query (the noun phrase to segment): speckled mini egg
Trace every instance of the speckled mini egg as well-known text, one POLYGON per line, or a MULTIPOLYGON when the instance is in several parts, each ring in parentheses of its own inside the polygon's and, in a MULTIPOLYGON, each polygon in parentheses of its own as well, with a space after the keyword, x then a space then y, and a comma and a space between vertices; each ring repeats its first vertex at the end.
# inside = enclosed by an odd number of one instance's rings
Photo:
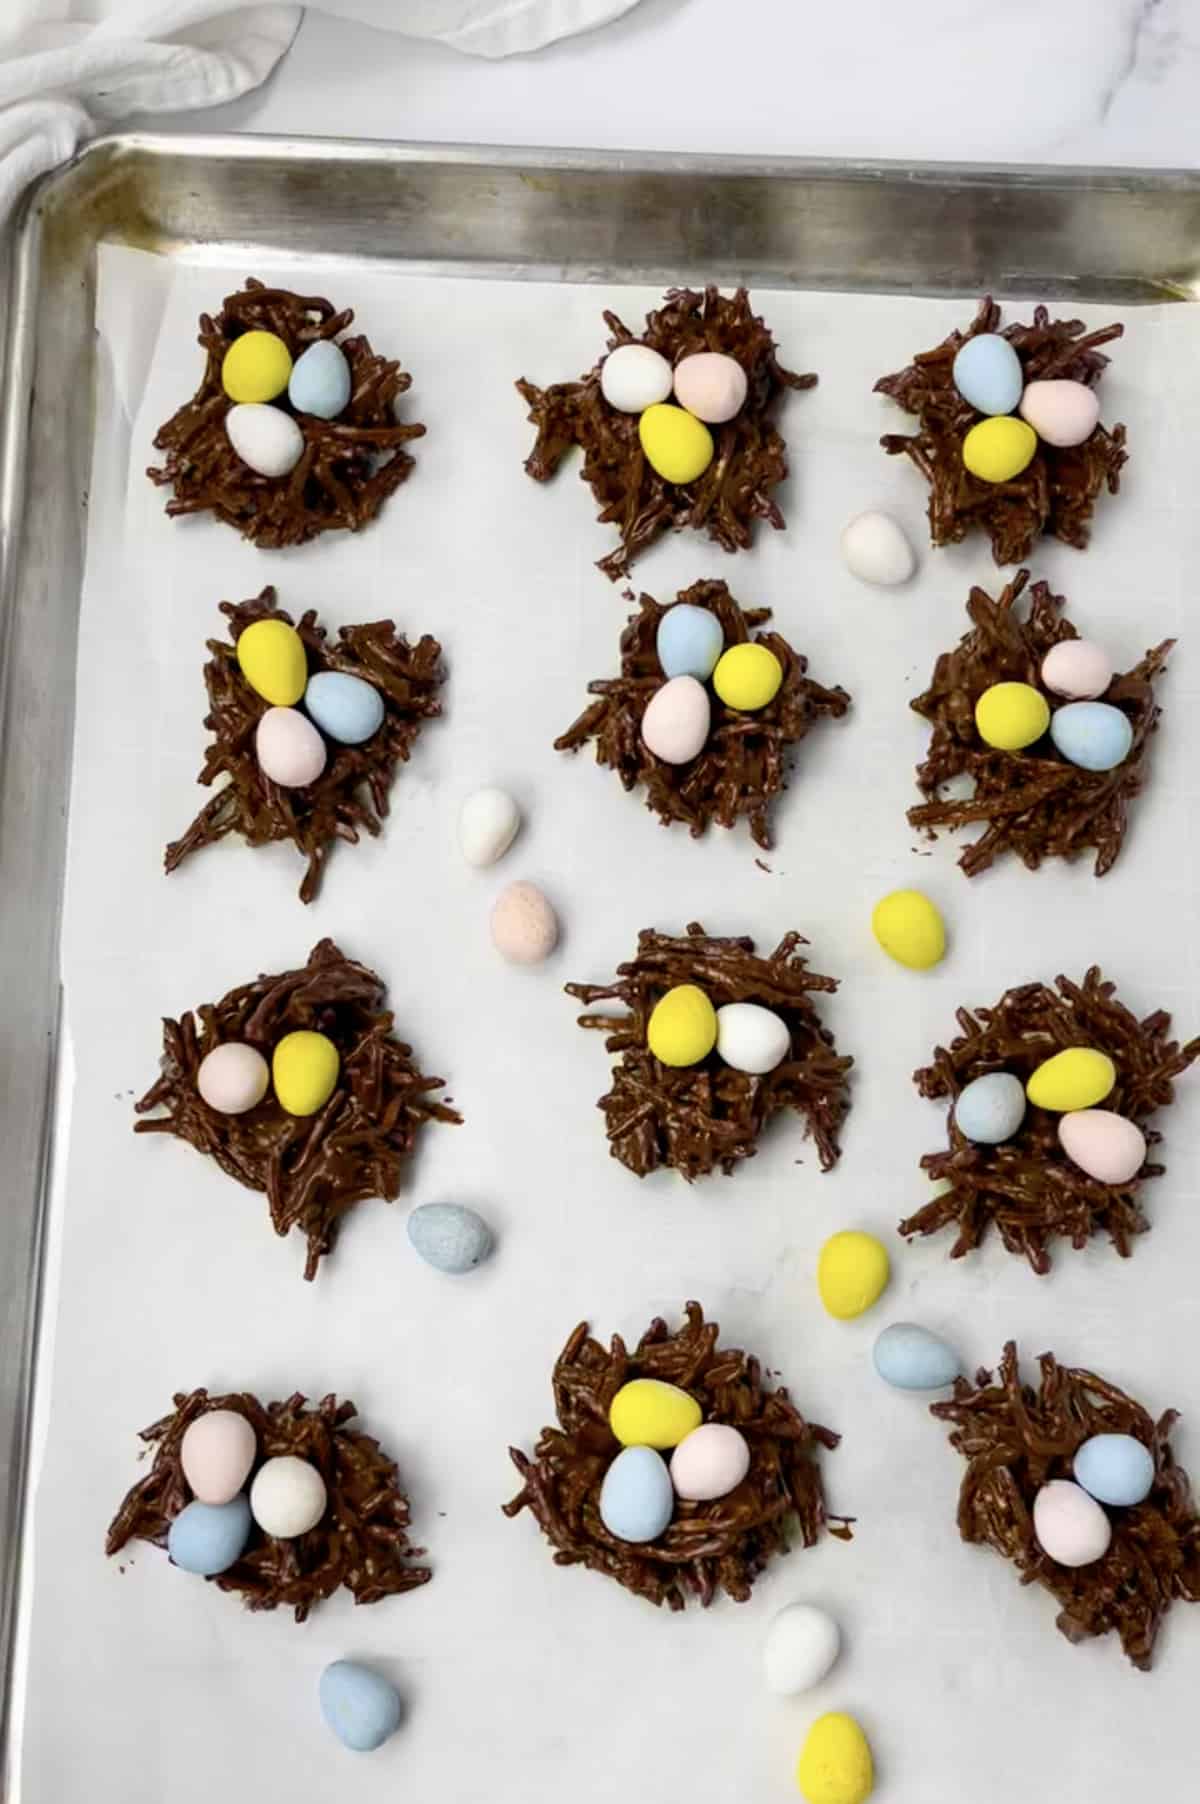
POLYGON ((796 1695, 819 1683, 834 1665, 840 1651, 841 1637, 837 1622, 820 1608, 804 1603, 793 1603, 778 1612, 769 1626, 763 1649, 764 1676, 768 1690, 777 1696, 796 1695))
POLYGON ((680 405, 701 420, 712 425, 730 421, 743 407, 748 389, 746 372, 737 360, 723 353, 699 352, 681 359, 674 369, 674 393, 680 405))
POLYGON ((993 1072, 982 1075, 964 1086, 954 1103, 953 1116, 955 1124, 966 1139, 979 1144, 994 1145, 1008 1140, 1020 1127, 1026 1111, 1026 1094, 1021 1080, 1009 1072, 993 1072))
POLYGON ((296 411, 326 420, 334 419, 344 411, 350 399, 352 383, 350 366, 342 349, 333 340, 317 340, 306 349, 296 361, 288 383, 289 400, 296 411))
POLYGON ((1075 1481, 1095 1500, 1111 1507, 1133 1507, 1144 1501, 1154 1485, 1155 1463, 1152 1452, 1133 1435, 1105 1433, 1090 1437, 1074 1454, 1073 1467, 1075 1481))
POLYGON ((698 755, 707 740, 711 719, 711 707, 707 689, 691 675, 680 675, 668 679, 652 696, 642 716, 641 736, 646 749, 665 763, 676 765, 685 764, 698 755))
POLYGON ((231 1041, 215 1046, 201 1061, 196 1074, 197 1089, 204 1102, 219 1113, 233 1115, 245 1113, 261 1102, 269 1086, 270 1076, 266 1060, 258 1050, 244 1043, 231 1041))
POLYGON ((400 1693, 383 1675, 356 1661, 339 1660, 325 1667, 319 1682, 319 1704, 324 1720, 343 1745, 353 1751, 373 1751, 382 1745, 399 1727, 402 1714, 400 1693))
POLYGON ((408 1236, 415 1250, 430 1265, 441 1272, 458 1275, 474 1269, 487 1258, 492 1248, 492 1236, 488 1225, 478 1213, 464 1205, 448 1203, 429 1203, 414 1210, 407 1223, 408 1236))
POLYGON ((968 338, 956 353, 952 368, 954 385, 969 404, 986 416, 1007 415, 1018 406, 1024 385, 1023 369, 1016 351, 1005 337, 992 333, 981 333, 968 338))
POLYGON ((721 625, 715 614, 707 608, 680 602, 667 609, 660 620, 656 635, 656 651, 662 671, 667 678, 688 675, 702 683, 710 677, 722 653, 724 641, 721 625))
POLYGON ((225 431, 235 453, 248 468, 267 478, 278 479, 289 474, 300 460, 304 450, 304 435, 292 416, 276 406, 250 403, 233 405, 225 417, 225 431))
POLYGON ((1107 1185, 1125 1185, 1135 1177, 1145 1161, 1147 1144, 1144 1134, 1135 1122, 1110 1110, 1087 1108, 1063 1114, 1058 1122, 1058 1136, 1064 1150, 1075 1165, 1098 1182, 1107 1185))
POLYGON ((605 359, 600 372, 601 393, 610 406, 623 413, 640 414, 648 407, 665 401, 672 391, 673 375, 670 363, 658 352, 644 344, 631 343, 615 347, 605 359))
POLYGON ((1133 728, 1128 716, 1118 707, 1096 700, 1069 703, 1055 712, 1050 724, 1051 737, 1057 749, 1069 762, 1089 771, 1103 772, 1113 769, 1124 761, 1132 748, 1133 728))
POLYGON ((167 1549, 171 1561, 182 1570, 206 1577, 216 1576, 234 1565, 245 1549, 251 1530, 251 1510, 245 1495, 240 1493, 219 1506, 197 1501, 189 1502, 171 1522, 167 1537, 167 1549))
POLYGON ((1092 1564, 1106 1553, 1111 1541, 1111 1524, 1104 1510, 1080 1485, 1067 1480, 1053 1480, 1043 1485, 1035 1497, 1033 1508, 1033 1525, 1038 1544, 1049 1558, 1068 1568, 1077 1568, 1092 1564))
POLYGON ((1065 639, 1051 647, 1043 659, 1040 674, 1043 685, 1052 693, 1072 701, 1093 699, 1103 694, 1108 687, 1113 675, 1112 661, 1102 647, 1084 639, 1065 639))
POLYGON ((384 699, 373 684, 348 672, 328 670, 316 673, 309 679, 304 697, 304 705, 311 719, 330 738, 345 745, 358 745, 370 740, 383 724, 385 713, 384 699))
POLYGON ((1090 437, 1099 420, 1100 402, 1097 392, 1083 383, 1062 379, 1032 381, 1025 387, 1020 403, 1020 414, 1046 444, 1060 448, 1077 446, 1090 437))
POLYGON ((189 1425, 180 1443, 180 1460, 184 1476, 196 1499, 211 1505, 227 1504, 240 1492, 253 1465, 257 1450, 256 1436, 247 1418, 235 1410, 215 1409, 202 1414, 189 1425))
POLYGON ((327 1490, 321 1474, 310 1462, 293 1455, 284 1455, 266 1460, 256 1475, 249 1494, 250 1512, 264 1533, 274 1538, 289 1539, 297 1537, 314 1528, 324 1515, 327 1503, 327 1490))
POLYGON ((700 1502, 713 1501, 725 1497, 741 1484, 750 1468, 750 1449, 743 1435, 732 1425, 714 1422, 698 1426, 677 1445, 670 1459, 670 1475, 675 1494, 683 1500, 700 1502))
POLYGON ((716 1010, 717 1032, 717 1051, 722 1060, 733 1069, 753 1075, 763 1075, 775 1069, 787 1056, 791 1049, 791 1034, 786 1022, 773 1010, 752 1003, 730 1003, 716 1010))
POLYGON ((496 899, 490 918, 491 937, 496 948, 509 963, 521 966, 532 966, 543 962, 555 950, 559 936, 559 923, 552 905, 541 890, 529 881, 518 881, 507 886, 496 899))
POLYGON ((626 1446, 614 1457, 605 1474, 599 1495, 599 1513, 605 1528, 618 1540, 634 1543, 646 1543, 657 1539, 669 1525, 674 1511, 675 1497, 668 1469, 659 1453, 648 1445, 626 1446))
POLYGON ((865 1804, 874 1789, 874 1772, 871 1751, 862 1729, 854 1718, 844 1713, 827 1713, 814 1722, 803 1745, 797 1768, 797 1784, 807 1804, 865 1804))
POLYGON ((259 720, 255 736, 255 750, 259 765, 265 776, 282 788, 302 788, 316 781, 324 771, 327 755, 324 741, 313 723, 295 708, 273 707, 266 710, 259 720))

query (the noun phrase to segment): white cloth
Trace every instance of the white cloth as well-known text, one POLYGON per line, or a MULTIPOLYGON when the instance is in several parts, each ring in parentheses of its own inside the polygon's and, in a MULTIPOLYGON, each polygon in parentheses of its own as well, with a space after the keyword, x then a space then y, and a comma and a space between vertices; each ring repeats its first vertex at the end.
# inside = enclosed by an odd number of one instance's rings
MULTIPOLYGON (((303 10, 295 4, 236 5, 233 0, 0 0, 0 226, 20 193, 37 176, 69 157, 90 134, 136 113, 195 109, 231 100, 262 83, 291 43, 303 10)), ((534 50, 553 40, 598 26, 631 9, 638 0, 320 0, 322 11, 414 37, 435 39, 469 54, 496 58, 534 50)))

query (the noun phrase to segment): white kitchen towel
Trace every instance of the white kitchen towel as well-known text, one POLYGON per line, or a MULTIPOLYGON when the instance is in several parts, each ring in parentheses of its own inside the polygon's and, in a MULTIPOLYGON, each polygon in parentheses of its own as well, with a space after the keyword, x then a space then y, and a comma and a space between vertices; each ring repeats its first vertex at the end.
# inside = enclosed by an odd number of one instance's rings
MULTIPOLYGON (((231 0, 0 0, 0 226, 17 197, 35 177, 65 160, 91 133, 138 113, 196 109, 231 100, 264 82, 293 39, 303 10, 294 4, 237 5, 231 0)), ((438 40, 458 50, 487 58, 532 51, 551 41, 601 25, 631 9, 638 0, 321 0, 321 10, 409 36, 438 40)))

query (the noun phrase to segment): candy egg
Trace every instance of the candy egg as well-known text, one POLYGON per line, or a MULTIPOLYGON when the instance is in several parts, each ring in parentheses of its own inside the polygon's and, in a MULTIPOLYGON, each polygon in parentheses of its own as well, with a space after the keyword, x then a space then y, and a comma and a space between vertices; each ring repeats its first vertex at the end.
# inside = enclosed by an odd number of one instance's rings
POLYGON ((281 478, 295 468, 304 451, 304 436, 294 418, 277 407, 258 404, 239 404, 229 408, 224 424, 231 446, 241 461, 258 474, 268 478, 281 478))
POLYGON ((639 414, 654 404, 664 402, 672 392, 673 372, 668 360, 649 346, 636 343, 620 345, 608 354, 601 368, 600 379, 601 392, 609 405, 622 412, 639 414))
POLYGON ((1098 1182, 1108 1185, 1124 1185, 1134 1178, 1144 1162, 1147 1149, 1146 1138, 1136 1123, 1112 1111, 1087 1108, 1062 1115, 1057 1126, 1061 1145, 1073 1163, 1098 1182))
POLYGON ((320 1708, 325 1721, 344 1746, 354 1751, 372 1751, 382 1745, 399 1727, 402 1711, 400 1695, 394 1686, 380 1674, 357 1662, 341 1660, 330 1664, 322 1671, 318 1691, 320 1708))
POLYGON ((647 407, 640 417, 638 427, 639 438, 645 457, 657 474, 672 484, 685 485, 699 478, 711 463, 714 453, 713 439, 706 426, 692 414, 677 406, 657 404, 647 407))
POLYGON ((1111 1542, 1111 1522, 1100 1505, 1079 1485, 1066 1480, 1053 1480, 1043 1485, 1035 1497, 1033 1508, 1033 1526, 1038 1543, 1049 1558, 1066 1567, 1077 1568, 1091 1564, 1103 1557, 1111 1542))
POLYGON ((797 1784, 808 1804, 865 1804, 874 1787, 874 1771, 870 1747, 862 1730, 854 1718, 842 1713, 827 1713, 813 1724, 803 1745, 797 1767, 797 1784))
POLYGON ((933 903, 921 892, 913 890, 898 890, 888 894, 877 903, 872 913, 872 930, 877 941, 884 951, 897 962, 911 969, 928 969, 939 963, 945 952, 945 930, 941 915, 933 903))
POLYGON ((308 679, 307 658, 303 642, 294 627, 277 618, 266 618, 251 623, 239 634, 235 648, 238 666, 255 692, 275 707, 292 707, 303 696, 308 679))
POLYGON ((659 623, 656 636, 656 651, 664 675, 669 678, 688 675, 703 683, 711 675, 723 650, 724 640, 720 621, 709 609, 686 603, 677 603, 666 610, 659 623))
POLYGON ((1129 754, 1133 740, 1132 723, 1122 710, 1110 704, 1094 700, 1069 703, 1055 712, 1050 725, 1051 737, 1058 751, 1072 764, 1094 772, 1108 771, 1121 764, 1129 754))
POLYGON ((459 844, 463 857, 471 865, 480 869, 498 862, 512 845, 521 825, 521 814, 516 802, 507 792, 495 787, 485 787, 467 797, 460 811, 458 827, 459 844))
POLYGON ((599 1513, 605 1528, 619 1540, 635 1543, 654 1541, 669 1525, 674 1511, 674 1494, 668 1469, 658 1453, 647 1445, 632 1445, 624 1448, 613 1460, 604 1476, 599 1497, 599 1513))
POLYGON ((276 1044, 272 1060, 272 1079, 277 1100, 286 1114, 303 1118, 317 1113, 328 1101, 336 1088, 340 1067, 340 1056, 334 1043, 323 1033, 309 1030, 297 1030, 284 1035, 276 1044))
POLYGON ((699 1428, 702 1418, 701 1406, 690 1394, 679 1387, 660 1380, 640 1378, 629 1381, 618 1390, 609 1408, 609 1423, 613 1433, 624 1446, 642 1445, 661 1450, 672 1449, 699 1428))
POLYGON ((293 1454, 268 1459, 257 1472, 249 1494, 250 1512, 264 1533, 274 1538, 295 1538, 313 1529, 325 1513, 327 1498, 325 1482, 315 1466, 293 1454))
POLYGON ((867 511, 853 518, 843 530, 840 541, 842 557, 850 572, 864 582, 879 586, 896 586, 909 580, 915 568, 915 557, 907 538, 895 520, 883 512, 867 511))
POLYGON ((1094 1436, 1082 1444, 1075 1454, 1073 1464, 1075 1480, 1094 1500, 1113 1507, 1132 1507, 1144 1501, 1152 1489, 1155 1476, 1155 1462, 1151 1451, 1137 1438, 1128 1434, 1106 1433, 1094 1436))
POLYGON ((527 880, 511 884, 501 892, 493 907, 490 920, 491 937, 496 948, 509 963, 525 966, 541 963, 554 951, 559 939, 559 923, 552 905, 541 890, 527 880))
POLYGON ((836 1661, 841 1645, 839 1626, 827 1613, 812 1605, 796 1602, 779 1611, 769 1626, 763 1649, 764 1676, 768 1689, 777 1696, 795 1695, 819 1683, 836 1661))
POLYGON ((251 1511, 245 1495, 239 1493, 220 1506, 198 1501, 189 1502, 171 1522, 167 1537, 167 1549, 171 1561, 181 1569, 201 1576, 212 1577, 228 1570, 241 1557, 251 1533, 251 1511))
POLYGON ((694 676, 680 675, 669 678, 651 697, 642 717, 641 736, 646 749, 666 763, 676 765, 687 763, 699 754, 707 740, 711 719, 711 706, 707 690, 694 676))
POLYGON ((383 724, 385 709, 382 695, 372 684, 352 674, 334 670, 317 672, 308 680, 303 703, 311 718, 326 735, 342 744, 357 745, 369 740, 383 724))
POLYGON ((254 1108, 266 1093, 269 1082, 269 1069, 261 1053, 241 1042, 227 1042, 214 1047, 202 1060, 196 1074, 197 1089, 203 1100, 213 1109, 223 1114, 238 1115, 254 1108))
POLYGON ((783 681, 783 668, 777 656, 766 646, 758 642, 747 642, 729 648, 718 661, 713 673, 713 686, 718 696, 728 707, 745 712, 757 711, 767 706, 777 693, 783 681))
POLYGON ((727 422, 739 412, 745 401, 748 388, 746 372, 737 360, 723 353, 703 352, 684 357, 676 366, 674 372, 674 393, 680 405, 701 420, 711 424, 727 422))
POLYGON ((1081 639, 1067 639, 1059 642, 1046 653, 1040 669, 1041 682, 1053 693, 1073 700, 1093 699, 1105 692, 1111 680, 1113 672, 1111 658, 1098 644, 1081 639))
POLYGON ((988 746, 1007 751, 1021 750, 1043 737, 1051 720, 1049 704, 1039 690, 1026 683, 1006 681, 991 686, 980 695, 975 705, 975 723, 981 737, 988 746))
POLYGON ((184 1476, 196 1499, 205 1504, 220 1505, 228 1503, 240 1492, 256 1458, 257 1442, 253 1428, 245 1416, 234 1410, 214 1409, 196 1418, 185 1431, 180 1446, 180 1460, 184 1476))
POLYGON ((316 340, 303 352, 294 365, 288 384, 288 395, 292 406, 299 412, 329 421, 341 414, 349 402, 352 383, 350 367, 343 350, 333 340, 316 340))
POLYGON ((287 390, 293 365, 288 347, 279 336, 269 331, 256 329, 243 333, 231 344, 222 361, 221 378, 225 393, 236 403, 268 403, 287 390))
POLYGON ((1044 442, 1059 448, 1077 446, 1089 438, 1099 420, 1100 404, 1098 394, 1085 384, 1070 380, 1056 379, 1030 382, 1025 388, 1020 403, 1019 413, 1044 442))
POLYGON ((1072 1047, 1057 1053, 1039 1065, 1027 1081, 1026 1090, 1029 1101, 1039 1108, 1060 1113, 1090 1109, 1108 1096, 1116 1083, 1116 1068, 1111 1058, 1097 1050, 1084 1047, 1072 1047))
POLYGON ((954 1103, 954 1123, 966 1139, 979 1144, 1000 1144, 1016 1133, 1025 1115, 1026 1099, 1024 1087, 1019 1078, 1009 1072, 993 1072, 982 1075, 965 1086, 954 1103))
POLYGON ((1016 352, 1007 339, 997 334, 984 333, 971 337, 960 347, 953 361, 952 375, 955 386, 966 401, 980 412, 988 416, 1008 415, 1018 406, 1024 385, 1022 366, 1016 352))
POLYGON ((312 783, 322 774, 326 763, 326 748, 320 734, 307 717, 290 707, 272 707, 261 716, 255 733, 255 749, 259 764, 265 776, 283 788, 300 788, 312 783))
POLYGON ((980 480, 995 484, 1001 484, 1012 480, 1027 468, 1037 451, 1038 439, 1033 429, 1023 421, 1009 416, 985 419, 970 429, 963 442, 962 455, 964 466, 980 480))
POLYGON ((445 1273, 460 1274, 473 1269, 486 1259, 492 1247, 492 1235, 487 1223, 474 1210, 462 1205, 447 1203, 430 1203, 417 1208, 409 1218, 407 1225, 408 1236, 415 1250, 428 1264, 445 1273))
POLYGON ((880 1377, 895 1388, 920 1391, 937 1390, 951 1385, 961 1369, 957 1355, 944 1341, 927 1329, 915 1323, 893 1323, 878 1336, 873 1349, 873 1362, 880 1377))
POLYGON ((887 1250, 877 1238, 862 1231, 842 1231, 829 1238, 821 1249, 818 1262, 817 1280, 820 1297, 828 1313, 838 1319, 851 1319, 867 1311, 878 1299, 888 1283, 890 1268, 887 1250))
POLYGON ((790 1030, 782 1018, 772 1010, 748 1002, 723 1005, 717 1012, 717 1052, 725 1063, 734 1069, 759 1076, 775 1069, 791 1050, 790 1030))
POLYGON ((673 986, 654 1006, 647 1025, 647 1043, 651 1052, 662 1064, 675 1068, 691 1066, 706 1058, 716 1044, 718 1033, 717 1016, 707 996, 695 984, 673 986))
POLYGON ((714 1422, 698 1426, 676 1447, 670 1462, 670 1476, 676 1496, 686 1501, 713 1501, 726 1496, 740 1485, 750 1467, 750 1449, 743 1435, 733 1426, 714 1422))

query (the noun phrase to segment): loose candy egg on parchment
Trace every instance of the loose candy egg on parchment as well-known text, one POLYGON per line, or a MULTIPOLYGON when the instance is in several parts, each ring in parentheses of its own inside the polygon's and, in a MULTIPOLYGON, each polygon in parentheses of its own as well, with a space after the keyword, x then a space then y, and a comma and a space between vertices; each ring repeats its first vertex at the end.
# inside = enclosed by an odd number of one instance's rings
POLYGON ((763 1669, 768 1690, 778 1697, 796 1695, 818 1684, 832 1668, 840 1652, 841 1638, 837 1622, 823 1610, 813 1605, 798 1602, 785 1607, 777 1613, 769 1626, 763 1649, 763 1669))
POLYGON ((929 1391, 948 1387, 960 1373, 961 1367, 957 1356, 949 1345, 931 1331, 916 1323, 901 1322, 888 1325, 877 1338, 873 1351, 873 1362, 880 1377, 898 1390, 929 1391))
POLYGON ((467 863, 478 869, 497 863, 511 847, 521 826, 521 812, 514 798, 499 787, 489 786, 475 791, 465 799, 460 810, 458 832, 460 850, 467 863))
POLYGON ((882 1242, 868 1233, 855 1230, 837 1232, 824 1243, 818 1259, 817 1281, 820 1298, 829 1314, 837 1319, 848 1320, 866 1312, 880 1297, 887 1285, 891 1273, 888 1254, 882 1242))
POLYGON ((654 1541, 669 1526, 674 1510, 675 1496, 667 1466, 659 1453, 648 1445, 625 1446, 611 1461, 601 1485, 598 1509, 605 1528, 617 1539, 634 1543, 654 1541))
POLYGON ((504 889, 494 903, 490 923, 492 940, 496 948, 511 965, 530 966, 541 963, 554 951, 559 939, 559 923, 552 905, 540 889, 529 881, 517 881, 504 889))
POLYGON ((653 694, 642 716, 641 736, 646 749, 666 763, 677 765, 687 763, 698 755, 707 740, 711 721, 711 705, 704 685, 691 675, 679 675, 670 678, 653 694))
POLYGON ((402 1715, 402 1702, 398 1691, 382 1674, 356 1661, 339 1660, 328 1665, 322 1673, 319 1684, 319 1704, 324 1720, 343 1745, 355 1752, 375 1751, 399 1728, 402 1715))
POLYGON ((218 1409, 208 1411, 194 1420, 185 1431, 180 1446, 180 1460, 184 1476, 196 1500, 213 1505, 227 1504, 240 1492, 253 1465, 257 1451, 256 1435, 249 1421, 237 1411, 218 1409))
POLYGON ((848 570, 862 581, 877 586, 894 587, 907 581, 915 570, 915 557, 911 546, 902 529, 892 517, 880 511, 870 510, 857 515, 844 528, 841 537, 841 553, 848 570))
POLYGON ((320 1473, 311 1463, 292 1454, 269 1459, 260 1467, 251 1487, 249 1501, 250 1512, 264 1533, 275 1538, 294 1539, 314 1528, 324 1515, 327 1503, 326 1486, 320 1473))
POLYGON ((924 970, 937 965, 945 955, 946 939, 943 919, 935 904, 921 892, 909 889, 892 891, 877 903, 872 914, 872 930, 879 945, 896 962, 911 969, 924 970))
POLYGON ((430 1203, 419 1207, 408 1217, 407 1230, 411 1245, 425 1261, 439 1271, 458 1275, 474 1269, 488 1257, 493 1245, 492 1235, 487 1223, 477 1212, 463 1205, 448 1203, 430 1203))
POLYGON ((854 1718, 844 1713, 836 1712, 821 1716, 811 1727, 802 1748, 797 1767, 797 1784, 808 1804, 865 1804, 874 1789, 874 1770, 870 1747, 860 1726, 854 1718))
POLYGON ((202 1060, 196 1074, 197 1091, 208 1106, 223 1114, 236 1115, 245 1113, 261 1102, 269 1087, 270 1075, 266 1060, 257 1049, 243 1043, 230 1041, 216 1046, 202 1060))
POLYGON ((244 1550, 251 1532, 251 1508, 244 1494, 239 1493, 223 1504, 211 1505, 198 1500, 188 1503, 171 1522, 167 1537, 167 1548, 170 1559, 180 1569, 205 1577, 217 1576, 234 1565, 244 1550))

